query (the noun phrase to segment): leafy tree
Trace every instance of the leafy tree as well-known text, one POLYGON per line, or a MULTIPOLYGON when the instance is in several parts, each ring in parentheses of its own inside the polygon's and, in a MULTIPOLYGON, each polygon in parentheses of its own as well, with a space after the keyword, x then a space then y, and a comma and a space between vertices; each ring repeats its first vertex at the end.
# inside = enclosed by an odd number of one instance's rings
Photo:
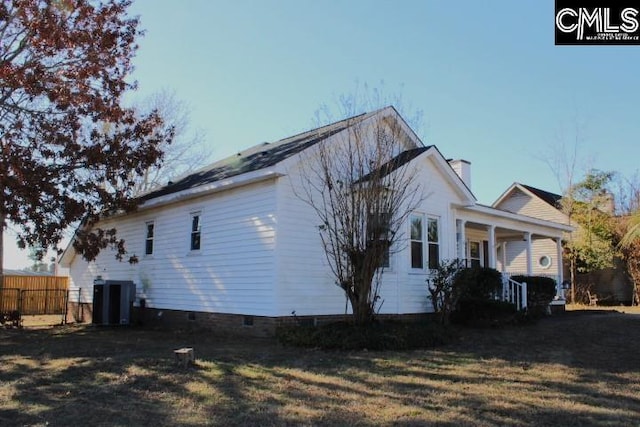
POLYGON ((619 215, 616 222, 616 235, 617 247, 633 285, 632 296, 632 304, 636 305, 640 305, 640 176, 636 175, 622 183, 619 190, 618 197, 621 202, 619 208, 619 215))
POLYGON ((621 245, 624 247, 631 246, 639 241, 640 241, 640 211, 637 211, 632 215, 628 218, 626 230, 621 240, 621 245))
POLYGON ((627 272, 633 284, 632 297, 632 305, 640 305, 640 237, 632 238, 639 224, 638 219, 640 215, 636 212, 634 216, 625 216, 618 218, 617 225, 617 236, 619 239, 618 249, 622 259, 624 261, 627 272))
POLYGON ((45 272, 49 271, 49 267, 43 260, 43 252, 46 252, 41 248, 30 247, 28 253, 28 257, 32 264, 24 269, 28 271, 39 272, 45 272))
POLYGON ((573 233, 572 239, 565 245, 565 249, 569 256, 572 270, 572 278, 576 272, 588 272, 613 266, 615 253, 613 221, 614 215, 613 197, 606 187, 611 183, 614 173, 590 170, 583 180, 573 185, 563 197, 562 203, 564 211, 579 228, 573 233))
MULTIPOLYGON (((76 235, 74 247, 86 260, 94 259, 102 248, 113 247, 120 260, 126 252, 123 241, 117 237, 116 229, 104 230, 93 226, 103 216, 136 208, 131 196, 135 181, 130 174, 139 175, 162 159, 161 145, 172 140, 172 129, 163 129, 161 117, 154 112, 141 117, 134 109, 122 107, 121 101, 125 92, 136 87, 127 79, 132 69, 132 59, 137 48, 136 40, 141 34, 138 19, 128 16, 129 0, 107 0, 103 2, 84 0, 8 0, 0 3, 0 187, 0 224, 3 231, 9 222, 17 226, 19 247, 54 247, 68 226, 82 219, 85 225, 76 235)), ((0 243, 0 269, 3 248, 0 243)))

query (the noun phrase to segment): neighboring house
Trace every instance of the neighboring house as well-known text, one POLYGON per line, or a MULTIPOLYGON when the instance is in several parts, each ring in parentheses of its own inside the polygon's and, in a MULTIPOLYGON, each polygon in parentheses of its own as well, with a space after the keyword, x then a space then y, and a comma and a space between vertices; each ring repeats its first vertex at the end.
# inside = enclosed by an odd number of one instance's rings
MULTIPOLYGON (((569 218, 562 210, 561 204, 562 196, 520 183, 514 183, 496 200, 492 206, 498 209, 564 224, 571 224, 579 233, 579 225, 571 222, 569 218)), ((589 287, 591 291, 597 294, 602 301, 627 303, 631 301, 631 287, 624 271, 624 267, 605 269, 586 274, 577 274, 576 279, 577 286, 589 287)), ((562 260, 563 252, 559 252, 556 241, 545 238, 534 240, 532 247, 533 259, 532 272, 537 275, 545 275, 557 278, 557 266, 560 261, 564 266, 564 277, 569 278, 569 263, 567 259, 562 260)), ((526 272, 526 243, 514 241, 505 246, 499 256, 499 269, 504 263, 513 272, 526 272)), ((570 236, 566 233, 563 238, 567 242, 570 236)), ((604 208, 612 209, 612 206, 604 208)))
MULTIPOLYGON (((82 295, 74 303, 91 304, 94 279, 129 280, 136 284, 137 304, 143 301, 147 318, 199 321, 228 328, 243 327, 261 331, 272 330, 278 322, 342 315, 349 310, 343 291, 334 284, 318 234, 318 219, 313 209, 296 196, 294 188, 301 184, 300 163, 305 155, 313 155, 316 144, 342 144, 353 126, 369 127, 391 123, 402 128, 404 149, 401 167, 412 167, 428 194, 406 223, 406 236, 410 231, 409 221, 420 221, 422 225, 421 245, 409 245, 406 240, 399 243, 382 275, 380 313, 387 315, 414 315, 432 311, 425 282, 434 264, 442 260, 461 258, 470 264, 496 267, 503 242, 526 241, 529 249, 526 270, 534 271, 532 244, 539 238, 553 239, 559 249, 563 233, 572 229, 566 225, 478 204, 471 190, 469 163, 461 160, 447 161, 435 146, 424 146, 393 107, 383 109, 344 120, 272 143, 264 143, 229 157, 146 195, 136 213, 105 219, 103 227, 115 226, 126 242, 129 253, 139 258, 137 265, 116 261, 109 250, 102 251, 95 262, 86 262, 69 246, 61 258, 62 265, 70 268, 72 295, 82 295), (415 259, 424 260, 416 269, 415 259)), ((562 268, 558 263, 555 274, 562 277, 562 268)))
MULTIPOLYGON (((564 224, 569 224, 569 219, 560 209, 561 196, 519 183, 514 183, 491 205, 497 209, 564 224)), ((561 242, 541 236, 532 242, 532 260, 530 273, 538 275, 546 275, 558 279, 558 265, 563 262, 563 253, 561 242)), ((502 246, 499 255, 499 269, 508 266, 512 272, 519 274, 527 274, 526 241, 513 241, 502 246)), ((567 264, 564 262, 563 276, 567 277, 568 271, 567 264)), ((568 233, 564 233, 563 239, 568 240, 568 233)))

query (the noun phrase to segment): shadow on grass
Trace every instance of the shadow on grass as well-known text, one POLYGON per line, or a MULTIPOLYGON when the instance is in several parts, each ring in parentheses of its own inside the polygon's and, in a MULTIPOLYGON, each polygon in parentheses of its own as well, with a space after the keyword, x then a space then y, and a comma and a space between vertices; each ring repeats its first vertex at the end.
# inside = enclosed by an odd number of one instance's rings
POLYGON ((589 425, 596 424, 635 425, 640 423, 640 375, 637 356, 640 352, 640 321, 635 317, 613 314, 597 316, 572 314, 568 316, 555 316, 532 326, 484 330, 464 330, 459 341, 437 349, 405 352, 330 352, 284 348, 269 340, 220 338, 210 334, 118 328, 69 327, 46 330, 0 331, 0 425, 294 425, 514 425, 589 425), (185 369, 174 366, 172 349, 185 346, 195 346, 197 366, 185 369))

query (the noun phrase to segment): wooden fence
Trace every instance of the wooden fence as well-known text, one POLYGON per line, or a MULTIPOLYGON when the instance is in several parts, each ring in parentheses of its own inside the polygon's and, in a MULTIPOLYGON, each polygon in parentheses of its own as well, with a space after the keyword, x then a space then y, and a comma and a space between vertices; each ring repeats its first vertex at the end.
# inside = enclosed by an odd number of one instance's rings
POLYGON ((7 289, 34 290, 68 290, 69 278, 60 276, 24 276, 4 275, 2 278, 2 283, 0 284, 0 288, 7 289))
POLYGON ((2 276, 2 281, 0 287, 0 315, 15 312, 21 315, 30 315, 61 314, 65 313, 68 296, 68 277, 43 276, 2 276))

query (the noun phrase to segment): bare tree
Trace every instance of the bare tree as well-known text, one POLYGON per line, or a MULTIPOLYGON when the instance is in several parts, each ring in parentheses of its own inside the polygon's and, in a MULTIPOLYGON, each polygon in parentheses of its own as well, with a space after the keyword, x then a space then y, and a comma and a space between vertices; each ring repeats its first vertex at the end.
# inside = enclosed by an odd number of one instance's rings
MULTIPOLYGON (((554 175, 563 196, 558 207, 567 216, 567 225, 573 225, 573 213, 575 209, 574 188, 579 172, 578 165, 584 166, 584 159, 579 158, 580 146, 584 143, 585 135, 585 124, 575 118, 574 125, 569 137, 563 127, 557 130, 554 143, 550 145, 542 157, 554 175)), ((569 261, 569 269, 571 288, 571 301, 576 302, 575 290, 576 286, 575 280, 577 269, 577 254, 573 249, 575 245, 575 237, 573 233, 567 233, 564 246, 566 255, 569 261)))
POLYGON ((402 85, 392 92, 388 91, 384 81, 378 82, 378 86, 372 86, 365 82, 356 81, 352 90, 337 97, 332 104, 322 104, 315 114, 313 125, 319 127, 350 117, 376 110, 391 105, 396 109, 416 134, 421 133, 424 119, 424 111, 406 102, 403 96, 402 85))
POLYGON ((136 179, 135 194, 138 195, 149 191, 161 185, 166 185, 169 180, 175 179, 179 175, 188 174, 210 162, 211 158, 211 151, 206 150, 203 145, 204 139, 204 133, 200 130, 190 130, 190 110, 184 102, 178 99, 174 92, 165 89, 148 97, 134 107, 141 113, 146 113, 150 111, 156 111, 163 120, 165 127, 173 129, 174 138, 170 145, 163 146, 164 160, 163 165, 155 165, 147 168, 141 176, 136 179))
MULTIPOLYGON (((344 291, 352 308, 354 323, 365 324, 372 321, 379 306, 381 273, 389 264, 389 255, 399 249, 403 235, 402 230, 410 213, 424 198, 416 172, 409 161, 424 151, 424 147, 408 149, 405 144, 406 138, 401 121, 394 113, 383 117, 367 115, 368 119, 358 116, 344 122, 345 130, 320 143, 312 150, 305 152, 301 167, 301 190, 296 190, 296 195, 314 209, 319 219, 319 232, 324 251, 337 285, 344 291)), ((377 111, 381 116, 392 109, 377 111)))

